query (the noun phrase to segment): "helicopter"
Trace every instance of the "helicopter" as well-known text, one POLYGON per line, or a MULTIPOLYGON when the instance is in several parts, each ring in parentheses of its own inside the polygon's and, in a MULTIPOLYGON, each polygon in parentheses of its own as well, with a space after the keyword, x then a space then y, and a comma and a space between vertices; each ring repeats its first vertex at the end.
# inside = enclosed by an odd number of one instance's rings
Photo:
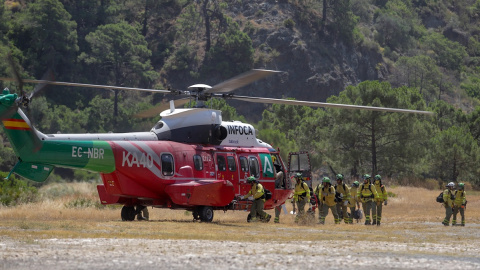
POLYGON ((252 176, 273 194, 265 203, 265 209, 272 209, 283 204, 290 198, 294 188, 284 163, 280 156, 280 150, 257 138, 255 128, 250 124, 237 121, 223 121, 221 111, 205 108, 204 102, 212 98, 233 99, 259 103, 371 110, 393 112, 428 114, 433 113, 425 111, 304 101, 235 95, 230 92, 260 79, 280 73, 274 70, 253 69, 216 85, 196 84, 185 90, 164 90, 135 88, 41 80, 20 79, 17 73, 13 78, 0 78, 4 81, 18 81, 20 94, 12 93, 6 88, 0 95, 0 117, 3 128, 19 160, 9 172, 37 182, 44 182, 55 167, 81 169, 99 173, 103 183, 96 186, 100 201, 103 205, 123 205, 120 215, 123 221, 132 221, 142 208, 149 207, 191 210, 194 220, 209 222, 213 220, 215 210, 246 210, 251 206, 251 202, 237 199, 251 190, 246 178, 252 176), (179 95, 187 97, 170 101, 168 109, 163 110, 163 105, 141 113, 141 117, 157 115, 159 110, 161 119, 147 132, 81 134, 45 134, 37 130, 22 109, 27 109, 37 91, 37 87, 29 95, 22 90, 23 83, 31 83, 39 85, 54 85, 148 92, 179 95), (198 105, 194 108, 177 108, 193 97, 198 105), (280 186, 275 184, 277 171, 284 171, 280 186))

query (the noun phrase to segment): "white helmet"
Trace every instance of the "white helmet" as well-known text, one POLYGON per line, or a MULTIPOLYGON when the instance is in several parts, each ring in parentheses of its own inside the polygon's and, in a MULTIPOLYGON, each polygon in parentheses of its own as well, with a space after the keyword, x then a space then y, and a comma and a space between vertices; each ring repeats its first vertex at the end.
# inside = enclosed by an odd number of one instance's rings
POLYGON ((450 187, 454 188, 455 186, 454 182, 449 182, 446 186, 446 187, 450 187))

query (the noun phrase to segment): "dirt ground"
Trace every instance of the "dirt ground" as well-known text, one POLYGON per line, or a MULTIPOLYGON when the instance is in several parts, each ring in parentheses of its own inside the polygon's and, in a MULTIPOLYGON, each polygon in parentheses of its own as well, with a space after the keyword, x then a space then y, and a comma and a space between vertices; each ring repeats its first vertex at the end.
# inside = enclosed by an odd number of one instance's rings
MULTIPOLYGON (((472 242, 450 242, 442 243, 375 241, 328 240, 324 241, 280 241, 252 242, 197 240, 118 239, 98 238, 62 239, 37 239, 24 241, 16 240, 4 236, 0 237, 0 269, 143 269, 235 269, 316 269, 320 268, 337 269, 480 269, 480 248, 478 240, 480 230, 478 226, 455 229, 455 233, 475 235, 472 242)), ((449 228, 446 233, 451 234, 453 228, 449 228)), ((405 234, 415 234, 406 229, 405 234)))
POLYGON ((361 222, 353 224, 334 224, 332 215, 327 216, 326 224, 295 224, 295 215, 289 215, 292 206, 288 205, 286 213, 282 213, 280 224, 246 223, 247 212, 229 211, 216 211, 213 223, 192 222, 191 214, 184 211, 164 209, 150 209, 150 221, 122 222, 119 217, 120 208, 68 208, 70 200, 77 200, 77 197, 11 207, 0 207, 0 269, 38 270, 49 269, 258 269, 419 269, 480 269, 480 214, 477 210, 480 206, 480 193, 470 191, 466 227, 446 227, 441 224, 446 210, 434 201, 439 192, 409 187, 398 187, 390 189, 396 196, 389 199, 389 204, 385 208, 382 226, 366 226, 361 222))

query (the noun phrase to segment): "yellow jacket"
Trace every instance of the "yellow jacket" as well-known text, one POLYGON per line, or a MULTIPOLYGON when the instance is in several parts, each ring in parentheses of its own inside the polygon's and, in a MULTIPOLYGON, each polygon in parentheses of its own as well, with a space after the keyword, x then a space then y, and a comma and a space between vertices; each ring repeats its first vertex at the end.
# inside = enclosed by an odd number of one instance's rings
POLYGON ((368 202, 373 200, 373 201, 379 197, 377 192, 376 189, 373 184, 366 184, 366 186, 363 182, 359 187, 357 192, 357 196, 359 197, 362 202, 368 202))
POLYGON ((337 193, 343 194, 342 199, 342 201, 349 201, 350 199, 350 189, 347 184, 342 184, 340 185, 335 185, 335 189, 337 193))
POLYGON ((445 189, 443 193, 444 205, 446 207, 453 207, 454 193, 453 191, 448 188, 446 189, 445 189))
POLYGON ((360 202, 359 195, 358 197, 357 190, 358 188, 354 186, 353 185, 350 189, 350 199, 348 205, 348 207, 355 207, 358 201, 359 202, 360 202))
POLYGON ((374 201, 378 202, 382 202, 387 201, 388 197, 385 186, 384 185, 374 184, 375 188, 378 195, 378 198, 374 201))
POLYGON ((319 200, 321 204, 325 204, 328 206, 334 206, 336 205, 335 198, 335 188, 332 186, 328 187, 321 187, 319 196, 320 194, 319 200))
POLYGON ((299 182, 301 183, 296 183, 293 197, 295 202, 301 201, 305 199, 306 198, 308 203, 310 200, 310 190, 307 184, 303 181, 299 182))
MULTIPOLYGON (((246 197, 253 196, 253 197, 255 200, 258 199, 264 195, 264 190, 263 186, 259 183, 254 183, 256 184, 253 184, 250 190, 244 197, 246 197)), ((262 200, 265 201, 265 199, 262 200)))
POLYGON ((466 194, 464 190, 456 190, 454 194, 455 198, 454 202, 453 200, 453 205, 456 206, 460 206, 465 204, 466 202, 466 194))

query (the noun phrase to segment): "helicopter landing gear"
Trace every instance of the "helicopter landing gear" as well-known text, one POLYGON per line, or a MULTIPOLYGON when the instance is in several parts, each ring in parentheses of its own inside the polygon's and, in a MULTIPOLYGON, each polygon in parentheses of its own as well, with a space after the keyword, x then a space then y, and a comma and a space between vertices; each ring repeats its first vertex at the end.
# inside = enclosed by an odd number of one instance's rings
POLYGON ((133 221, 135 218, 136 213, 135 208, 134 206, 123 206, 121 211, 121 215, 122 221, 133 221))
POLYGON ((214 214, 213 209, 211 206, 199 206, 194 209, 193 214, 194 221, 199 220, 203 222, 211 222, 213 219, 214 214))

